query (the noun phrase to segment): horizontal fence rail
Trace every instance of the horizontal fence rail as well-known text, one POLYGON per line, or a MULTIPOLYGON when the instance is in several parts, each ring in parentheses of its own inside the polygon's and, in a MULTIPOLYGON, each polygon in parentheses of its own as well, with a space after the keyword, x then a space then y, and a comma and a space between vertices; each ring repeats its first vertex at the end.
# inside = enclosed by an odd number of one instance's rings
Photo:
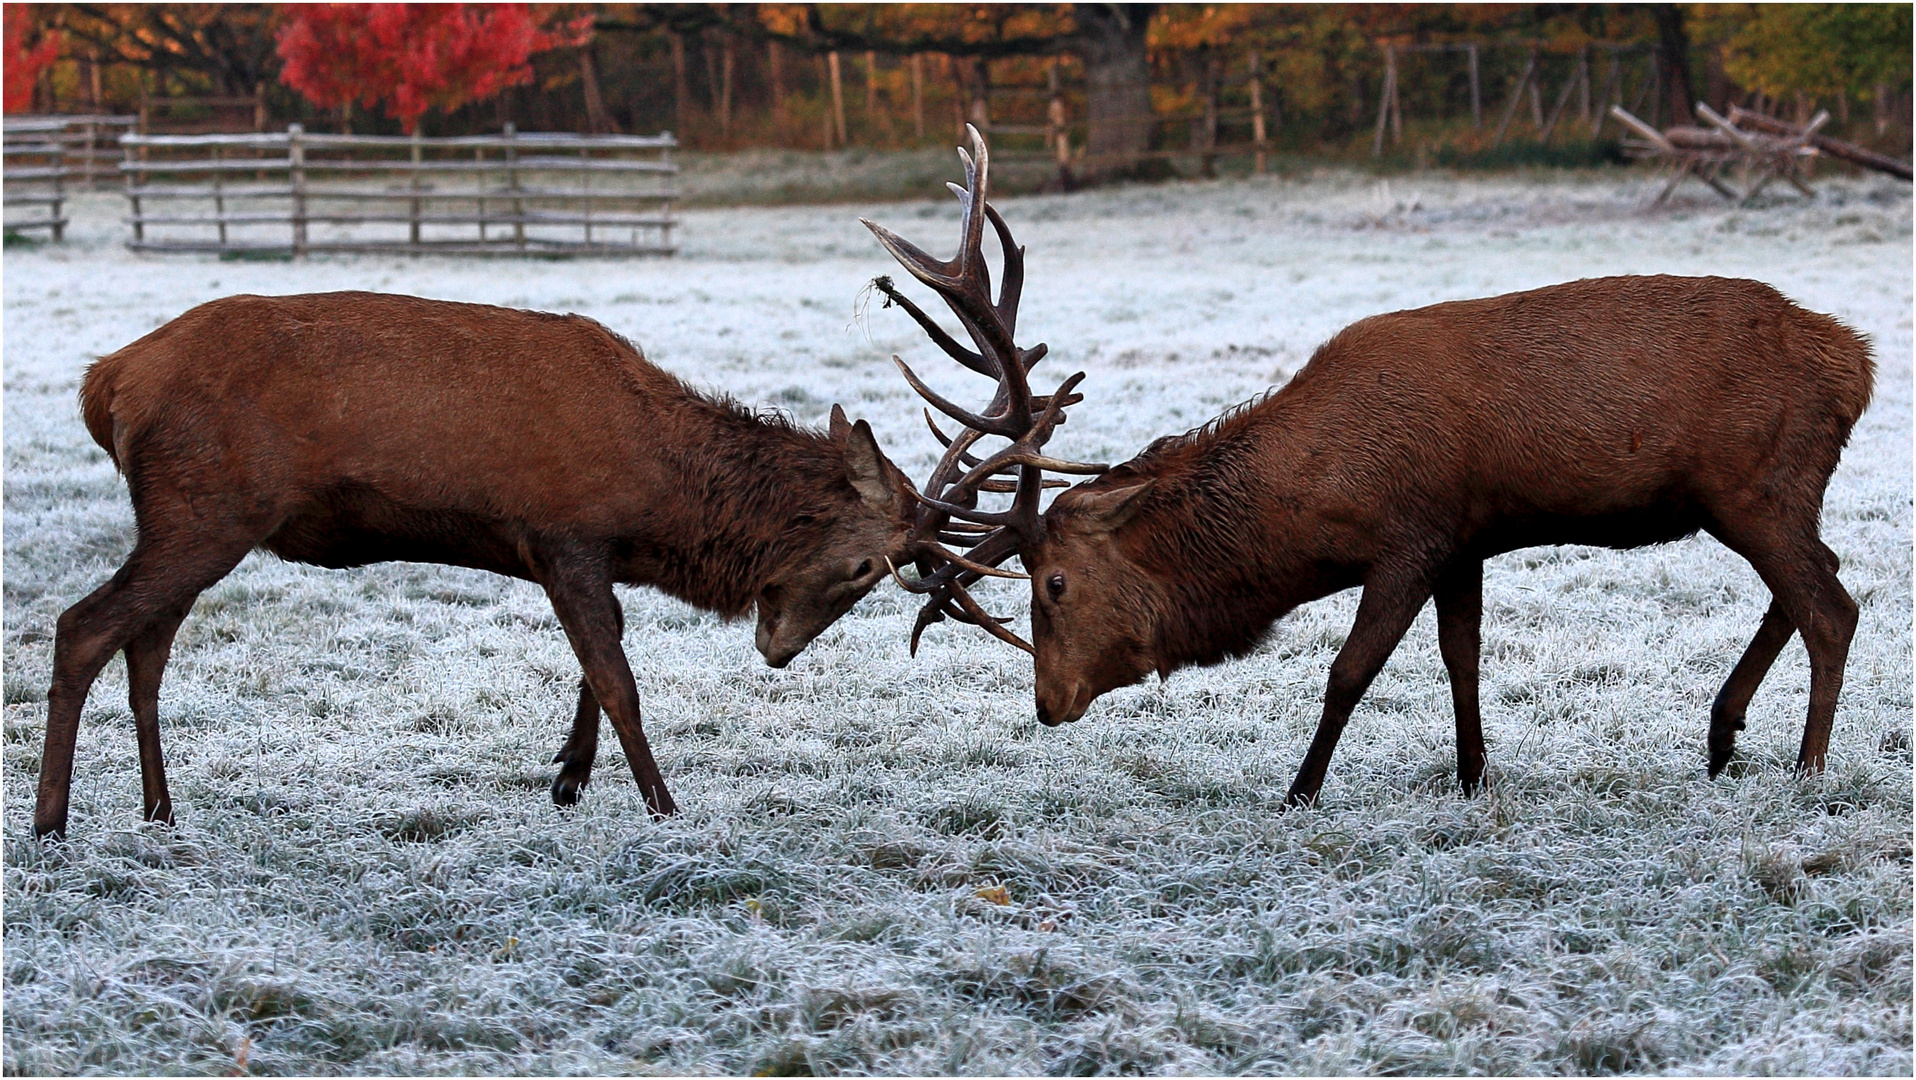
POLYGON ((509 124, 500 135, 439 138, 308 134, 294 124, 284 134, 126 135, 121 140, 133 250, 297 257, 316 252, 402 251, 525 256, 672 254, 677 165, 670 158, 674 136, 588 136, 565 133, 517 133, 509 124))

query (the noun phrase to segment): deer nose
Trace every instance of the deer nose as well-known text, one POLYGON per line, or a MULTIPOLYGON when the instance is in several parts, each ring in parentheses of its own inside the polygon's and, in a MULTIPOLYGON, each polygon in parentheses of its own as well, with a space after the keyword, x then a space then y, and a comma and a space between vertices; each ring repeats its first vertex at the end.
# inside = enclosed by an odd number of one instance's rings
POLYGON ((1042 701, 1036 705, 1036 715, 1040 723, 1048 727, 1057 727, 1060 721, 1053 718, 1050 710, 1042 701))

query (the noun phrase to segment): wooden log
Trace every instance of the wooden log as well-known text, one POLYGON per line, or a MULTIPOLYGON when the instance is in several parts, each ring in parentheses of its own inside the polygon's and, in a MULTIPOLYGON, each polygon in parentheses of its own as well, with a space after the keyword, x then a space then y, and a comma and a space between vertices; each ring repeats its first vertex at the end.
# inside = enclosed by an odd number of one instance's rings
MULTIPOLYGON (((1908 181, 1912 179, 1912 170, 1909 164, 1846 141, 1812 132, 1808 142, 1824 154, 1908 181)), ((1740 126, 1782 136, 1798 136, 1804 130, 1796 125, 1733 105, 1729 120, 1740 126)))
POLYGON ((1676 153, 1676 148, 1663 132, 1637 117, 1620 105, 1613 105, 1610 110, 1610 115, 1666 153, 1676 153))

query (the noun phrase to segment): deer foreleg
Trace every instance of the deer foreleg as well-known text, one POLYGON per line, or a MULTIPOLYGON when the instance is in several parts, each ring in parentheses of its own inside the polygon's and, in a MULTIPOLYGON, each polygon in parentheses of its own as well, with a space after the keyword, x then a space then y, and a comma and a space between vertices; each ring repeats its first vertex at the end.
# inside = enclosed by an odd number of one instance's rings
POLYGON ((1374 574, 1367 580, 1351 630, 1330 671, 1322 718, 1299 772, 1286 797, 1286 805, 1297 806, 1315 802, 1333 752, 1352 711, 1431 594, 1428 579, 1418 574, 1374 574))
POLYGON ((1459 782, 1467 795, 1474 793, 1483 779, 1485 760, 1479 697, 1481 652, 1482 561, 1472 559, 1452 568, 1438 579, 1434 593, 1440 651, 1450 679, 1457 736, 1457 763, 1459 782))
POLYGON ((609 717, 650 811, 659 818, 676 810, 642 729, 639 693, 621 644, 619 606, 603 559, 580 552, 536 552, 527 559, 533 574, 544 588, 582 666, 588 688, 609 717))
MULTIPOLYGON (((589 783, 598 745, 601 707, 587 679, 582 676, 579 686, 578 702, 572 729, 565 743, 552 761, 562 766, 552 785, 551 791, 554 804, 561 806, 571 806, 578 802, 583 790, 589 783)), ((615 598, 614 606, 619 634, 623 634, 623 613, 615 598)))

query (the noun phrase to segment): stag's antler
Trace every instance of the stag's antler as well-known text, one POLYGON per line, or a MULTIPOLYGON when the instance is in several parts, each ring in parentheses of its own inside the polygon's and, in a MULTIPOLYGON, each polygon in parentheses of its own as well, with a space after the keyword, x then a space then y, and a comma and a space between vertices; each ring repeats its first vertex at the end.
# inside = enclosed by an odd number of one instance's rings
POLYGON ((940 294, 964 327, 976 350, 960 345, 882 275, 873 284, 893 303, 903 308, 941 349, 966 368, 999 380, 997 392, 982 414, 967 410, 931 390, 899 357, 893 357, 908 383, 935 408, 964 426, 956 437, 946 437, 926 411, 926 421, 946 450, 918 497, 922 505, 912 537, 920 577, 908 581, 892 566, 894 577, 906 590, 930 596, 914 627, 911 644, 914 653, 924 628, 946 617, 976 625, 1029 653, 1033 649, 977 604, 965 587, 985 576, 1024 578, 997 565, 1042 539, 1038 502, 1042 488, 1064 486, 1064 482, 1043 480, 1043 470, 1092 476, 1109 467, 1058 460, 1040 452, 1055 428, 1065 422, 1064 408, 1083 400, 1073 391, 1085 373, 1073 374, 1050 395, 1032 396, 1027 373, 1047 352, 1044 343, 1025 350, 1015 346, 1014 331, 1024 278, 1023 255, 998 212, 987 203, 989 154, 982 136, 967 125, 971 154, 960 148, 967 185, 948 184, 961 203, 961 245, 955 257, 942 262, 873 221, 860 219, 911 274, 940 294), (982 251, 983 224, 989 219, 1003 251, 1003 280, 997 301, 992 303, 990 276, 982 251), (977 508, 979 493, 1012 493, 1010 509, 991 513, 977 508), (986 435, 1009 439, 1007 447, 982 458, 970 451, 986 435), (962 557, 945 544, 970 548, 962 557))

